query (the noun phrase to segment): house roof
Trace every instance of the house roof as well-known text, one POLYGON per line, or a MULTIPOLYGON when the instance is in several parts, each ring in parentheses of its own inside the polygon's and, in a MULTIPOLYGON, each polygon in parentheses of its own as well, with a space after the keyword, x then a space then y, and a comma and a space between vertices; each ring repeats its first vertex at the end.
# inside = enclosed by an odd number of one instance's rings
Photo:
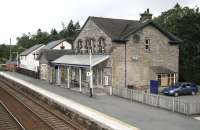
POLYGON ((17 61, 12 61, 8 60, 7 62, 6 60, 6 64, 17 64, 17 61))
POLYGON ((133 20, 116 19, 109 18, 95 17, 91 17, 92 21, 101 29, 113 39, 119 37, 120 37, 127 31, 131 28, 132 29, 136 29, 139 25, 139 21, 133 20))
POLYGON ((46 44, 42 49, 52 49, 53 48, 62 42, 66 40, 63 39, 61 40, 52 41, 48 43, 47 42, 47 46, 46 44))
MULTIPOLYGON (((90 65, 90 60, 89 55, 65 55, 57 59, 52 62, 54 64, 63 64, 69 66, 74 66, 85 67, 89 67, 90 65)), ((92 59, 91 62, 91 66, 94 66, 106 60, 111 56, 108 55, 92 55, 91 58, 92 59)))
POLYGON ((64 55, 69 55, 74 54, 73 51, 74 50, 56 50, 46 49, 42 49, 40 53, 37 58, 38 61, 40 59, 42 55, 44 55, 47 61, 52 61, 64 55))
POLYGON ((37 44, 33 46, 32 47, 25 50, 24 52, 20 53, 20 56, 26 56, 37 49, 43 46, 43 44, 37 44))
MULTIPOLYGON (((162 29, 155 23, 151 20, 147 21, 148 22, 141 23, 140 21, 134 20, 116 19, 109 18, 95 17, 89 17, 88 19, 90 19, 102 30, 109 36, 110 36, 113 41, 126 41, 128 36, 135 33, 150 24, 155 27, 159 30, 171 40, 170 43, 176 43, 181 42, 181 40, 172 34, 162 29)), ((88 20, 85 22, 87 23, 88 20)), ((83 27, 84 29, 84 26, 83 27)))
POLYGON ((160 74, 167 74, 178 73, 176 72, 175 72, 169 69, 162 66, 152 66, 151 68, 155 73, 160 74))

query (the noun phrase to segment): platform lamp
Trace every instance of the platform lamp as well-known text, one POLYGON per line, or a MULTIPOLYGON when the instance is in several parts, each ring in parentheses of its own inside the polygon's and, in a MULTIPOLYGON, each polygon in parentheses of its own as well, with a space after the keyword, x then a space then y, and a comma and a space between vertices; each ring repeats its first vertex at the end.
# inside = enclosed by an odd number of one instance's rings
POLYGON ((93 79, 92 66, 92 58, 91 49, 89 50, 89 54, 90 68, 90 97, 94 96, 93 95, 93 79))

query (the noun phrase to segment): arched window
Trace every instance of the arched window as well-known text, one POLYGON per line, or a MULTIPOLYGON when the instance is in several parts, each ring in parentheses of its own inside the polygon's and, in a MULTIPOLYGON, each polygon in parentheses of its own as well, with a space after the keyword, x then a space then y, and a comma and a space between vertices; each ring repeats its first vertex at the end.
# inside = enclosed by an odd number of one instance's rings
POLYGON ((86 42, 85 46, 87 54, 88 53, 89 53, 91 46, 91 44, 90 39, 86 39, 85 44, 86 42))
POLYGON ((95 43, 94 45, 95 39, 93 38, 87 38, 85 42, 86 43, 85 47, 87 51, 85 52, 89 53, 91 49, 91 53, 94 53, 95 51, 95 43))
POLYGON ((80 39, 78 41, 77 48, 79 51, 83 48, 83 44, 82 46, 83 41, 80 39))
POLYGON ((101 37, 100 37, 98 41, 99 43, 98 47, 99 45, 99 53, 105 53, 105 38, 101 37))
POLYGON ((95 53, 95 46, 96 48, 95 44, 95 40, 96 39, 92 38, 90 40, 91 49, 91 53, 95 53))

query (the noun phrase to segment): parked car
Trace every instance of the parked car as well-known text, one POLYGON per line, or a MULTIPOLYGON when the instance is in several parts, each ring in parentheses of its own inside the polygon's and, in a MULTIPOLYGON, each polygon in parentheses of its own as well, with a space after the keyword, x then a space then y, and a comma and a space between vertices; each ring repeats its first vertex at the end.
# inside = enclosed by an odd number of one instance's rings
POLYGON ((198 91, 198 87, 195 83, 183 82, 182 83, 178 83, 174 85, 164 89, 162 92, 164 95, 171 95, 175 96, 184 95, 195 95, 198 91))

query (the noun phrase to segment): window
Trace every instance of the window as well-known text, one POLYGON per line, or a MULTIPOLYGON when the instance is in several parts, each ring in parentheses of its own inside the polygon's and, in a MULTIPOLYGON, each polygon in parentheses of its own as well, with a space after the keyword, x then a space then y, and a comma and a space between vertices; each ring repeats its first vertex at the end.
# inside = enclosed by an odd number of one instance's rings
POLYGON ((79 51, 83 48, 82 41, 83 40, 79 39, 77 45, 77 52, 81 52, 79 51))
POLYGON ((94 42, 95 40, 94 39, 90 39, 90 45, 91 53, 94 53, 95 47, 94 42))
POLYGON ((86 52, 89 53, 90 46, 90 42, 88 38, 85 42, 86 44, 85 43, 86 52))
POLYGON ((157 75, 157 78, 159 86, 161 85, 161 75, 159 75, 161 74, 157 75))
POLYGON ((99 37, 99 53, 105 53, 105 39, 101 37, 100 39, 99 37))
POLYGON ((34 57, 35 60, 36 58, 36 53, 33 53, 34 57))
POLYGON ((176 81, 176 75, 172 73, 173 74, 158 74, 157 77, 158 82, 160 86, 167 86, 174 85, 176 81))
POLYGON ((89 38, 85 41, 86 43, 85 47, 87 51, 87 53, 90 53, 90 49, 92 54, 93 53, 95 52, 95 44, 94 46, 95 39, 91 38, 89 38))
POLYGON ((150 51, 150 39, 145 39, 145 49, 146 51, 150 51))

